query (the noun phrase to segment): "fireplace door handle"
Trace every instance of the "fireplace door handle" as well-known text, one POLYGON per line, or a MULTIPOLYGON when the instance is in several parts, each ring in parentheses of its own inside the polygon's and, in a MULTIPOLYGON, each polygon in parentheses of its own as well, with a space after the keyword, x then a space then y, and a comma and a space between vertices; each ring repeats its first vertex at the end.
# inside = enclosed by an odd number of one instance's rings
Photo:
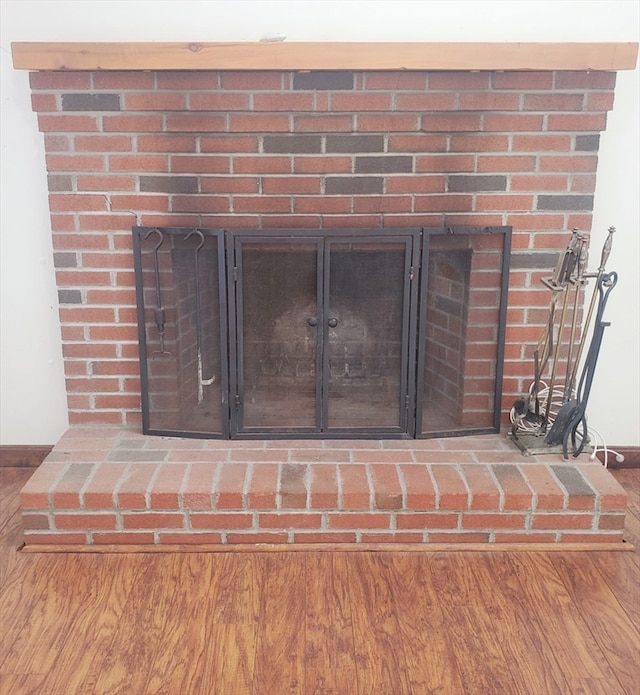
POLYGON ((307 320, 307 324, 311 327, 316 327, 318 324, 318 318, 316 317, 309 317, 307 320))
POLYGON ((338 319, 334 317, 330 317, 328 320, 328 323, 329 327, 334 328, 338 325, 338 319))

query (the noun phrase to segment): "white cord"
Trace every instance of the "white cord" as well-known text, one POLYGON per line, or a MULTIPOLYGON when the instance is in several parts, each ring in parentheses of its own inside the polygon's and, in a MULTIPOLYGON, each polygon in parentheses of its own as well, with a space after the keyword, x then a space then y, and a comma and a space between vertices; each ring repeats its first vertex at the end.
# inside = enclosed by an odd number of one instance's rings
POLYGON ((594 449, 592 453, 589 457, 591 461, 595 460, 598 451, 604 451, 603 463, 604 467, 608 468, 608 453, 615 455, 616 462, 620 463, 624 462, 625 458, 624 455, 608 447, 602 434, 597 430, 591 426, 589 426, 589 432, 594 434, 594 449), (601 447, 598 446, 598 437, 602 443, 601 447))

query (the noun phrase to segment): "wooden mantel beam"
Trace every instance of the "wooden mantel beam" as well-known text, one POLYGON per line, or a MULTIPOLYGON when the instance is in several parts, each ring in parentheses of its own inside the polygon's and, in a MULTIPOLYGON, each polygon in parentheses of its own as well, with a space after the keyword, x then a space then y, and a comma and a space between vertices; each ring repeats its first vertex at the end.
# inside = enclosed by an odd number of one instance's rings
POLYGON ((448 70, 463 71, 494 70, 514 71, 525 70, 595 70, 612 71, 635 69, 639 43, 371 43, 300 42, 264 43, 257 42, 215 43, 69 43, 13 42, 12 47, 14 68, 29 70, 344 70, 448 70))

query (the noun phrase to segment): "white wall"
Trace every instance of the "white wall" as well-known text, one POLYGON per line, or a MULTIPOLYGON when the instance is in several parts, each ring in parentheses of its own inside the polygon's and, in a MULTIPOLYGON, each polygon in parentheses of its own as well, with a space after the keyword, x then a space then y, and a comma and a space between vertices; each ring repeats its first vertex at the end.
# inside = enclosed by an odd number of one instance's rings
MULTIPOLYGON (((49 224, 43 141, 31 108, 27 73, 12 69, 10 49, 11 41, 253 41, 270 32, 282 32, 292 41, 603 41, 639 41, 639 3, 635 0, 484 0, 278 0, 0 0, 1 114, 0 242, 1 284, 0 442, 4 444, 54 444, 67 426, 66 407, 49 224)), ((613 323, 605 338, 589 410, 590 419, 612 444, 640 446, 640 319, 640 270, 638 180, 640 114, 637 71, 619 74, 614 110, 602 139, 594 216, 594 234, 597 248, 610 224, 619 229, 609 267, 620 272, 620 285, 612 294, 606 318, 613 323)))

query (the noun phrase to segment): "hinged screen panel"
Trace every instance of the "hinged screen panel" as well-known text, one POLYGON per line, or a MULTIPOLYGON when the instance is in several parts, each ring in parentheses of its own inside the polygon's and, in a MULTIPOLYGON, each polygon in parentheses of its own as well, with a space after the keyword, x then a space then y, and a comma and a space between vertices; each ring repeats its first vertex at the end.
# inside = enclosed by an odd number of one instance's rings
POLYGON ((143 417, 144 431, 151 434, 184 434, 210 436, 228 436, 228 388, 227 323, 224 260, 224 238, 221 230, 149 228, 134 228, 134 245, 137 288, 143 417))

